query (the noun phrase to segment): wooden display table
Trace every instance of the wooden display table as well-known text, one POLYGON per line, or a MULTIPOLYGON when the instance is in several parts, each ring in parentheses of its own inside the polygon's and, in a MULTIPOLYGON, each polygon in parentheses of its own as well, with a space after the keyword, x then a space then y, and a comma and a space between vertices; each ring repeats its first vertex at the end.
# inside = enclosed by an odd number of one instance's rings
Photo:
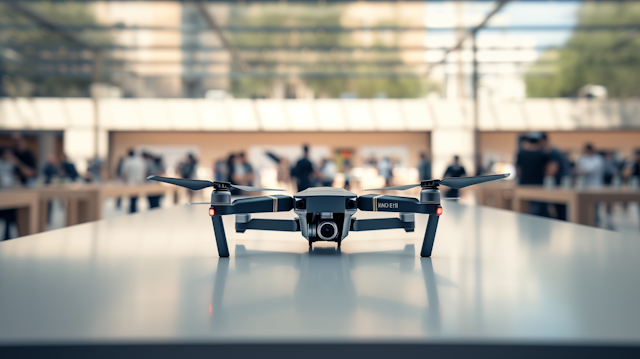
POLYGON ((468 188, 475 193, 478 205, 488 206, 496 208, 512 210, 514 206, 512 202, 515 185, 511 182, 505 183, 488 183, 468 188))
POLYGON ((29 189, 5 189, 0 191, 0 210, 13 209, 17 209, 17 223, 19 236, 34 234, 38 232, 38 206, 39 208, 38 194, 36 191, 29 189))
POLYGON ((570 222, 593 226, 595 226, 595 206, 597 203, 634 202, 640 202, 640 192, 632 192, 627 187, 617 191, 611 188, 591 189, 587 189, 580 191, 573 189, 568 190, 562 189, 546 189, 541 186, 519 186, 514 188, 513 197, 513 210, 524 213, 528 213, 529 206, 529 202, 536 201, 558 204, 567 204, 567 218, 570 222))

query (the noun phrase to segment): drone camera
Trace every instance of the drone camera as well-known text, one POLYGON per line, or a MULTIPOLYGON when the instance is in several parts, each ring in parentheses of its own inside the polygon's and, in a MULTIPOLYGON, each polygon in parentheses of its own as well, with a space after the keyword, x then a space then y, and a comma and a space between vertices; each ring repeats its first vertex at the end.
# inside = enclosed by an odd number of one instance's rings
POLYGON ((338 235, 338 227, 334 221, 325 221, 320 223, 318 227, 317 234, 319 238, 326 241, 330 241, 335 239, 338 235))

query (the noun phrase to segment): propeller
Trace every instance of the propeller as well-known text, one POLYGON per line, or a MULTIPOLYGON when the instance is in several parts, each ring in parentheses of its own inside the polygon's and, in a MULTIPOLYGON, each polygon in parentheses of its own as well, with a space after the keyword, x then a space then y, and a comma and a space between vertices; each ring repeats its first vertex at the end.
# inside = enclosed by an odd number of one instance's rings
POLYGON ((490 175, 471 177, 453 177, 440 180, 425 180, 418 184, 414 184, 372 189, 366 189, 362 191, 385 190, 405 190, 416 187, 421 186, 424 188, 437 188, 440 184, 455 189, 460 189, 469 186, 486 182, 506 178, 511 174, 499 174, 497 175, 490 175))
POLYGON ((214 187, 215 190, 229 190, 230 187, 248 192, 261 191, 286 191, 283 189, 272 189, 251 187, 251 186, 236 185, 226 182, 199 180, 183 179, 163 177, 152 175, 146 179, 168 183, 180 186, 193 190, 198 190, 210 187, 214 187))

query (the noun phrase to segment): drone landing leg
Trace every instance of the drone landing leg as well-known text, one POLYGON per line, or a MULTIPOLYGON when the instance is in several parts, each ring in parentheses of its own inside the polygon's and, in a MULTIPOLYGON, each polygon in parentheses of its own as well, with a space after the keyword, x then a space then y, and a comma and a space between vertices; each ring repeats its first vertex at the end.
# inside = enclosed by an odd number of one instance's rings
POLYGON ((219 215, 215 216, 211 216, 213 225, 215 237, 219 255, 221 257, 229 257, 229 252, 223 223, 222 216, 219 215))
POLYGON ((430 257, 431 255, 438 223, 439 216, 435 214, 430 214, 429 216, 422 248, 421 253, 421 257, 430 257))

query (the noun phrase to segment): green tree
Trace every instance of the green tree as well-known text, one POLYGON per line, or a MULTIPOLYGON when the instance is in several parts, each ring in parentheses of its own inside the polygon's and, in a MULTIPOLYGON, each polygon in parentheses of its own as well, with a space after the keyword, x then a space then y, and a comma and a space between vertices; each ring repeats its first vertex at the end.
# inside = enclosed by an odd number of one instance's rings
MULTIPOLYGON (((619 98, 640 96, 640 39, 637 35, 637 30, 608 29, 595 31, 576 31, 562 48, 555 50, 550 50, 543 54, 538 62, 530 67, 526 80, 528 97, 560 97, 575 96, 579 88, 587 84, 603 85, 607 88, 610 97, 619 98), (553 65, 548 65, 548 61, 554 61, 553 65), (550 75, 538 75, 542 72, 550 75)), ((578 11, 577 26, 606 25, 640 25, 640 4, 627 2, 610 3, 584 3, 578 11)))
MULTIPOLYGON (((399 77, 371 77, 371 73, 412 73, 416 70, 402 63, 399 52, 353 50, 355 51, 339 51, 338 47, 348 47, 359 46, 350 32, 331 32, 319 30, 318 32, 293 32, 289 34, 267 33, 232 33, 232 42, 237 46, 263 46, 265 50, 258 52, 243 52, 243 58, 252 63, 251 72, 268 74, 300 73, 302 82, 308 87, 312 89, 317 97, 337 97, 346 92, 354 93, 361 98, 371 98, 383 93, 392 98, 413 98, 423 96, 430 91, 439 89, 436 85, 422 78, 409 76, 399 77), (293 46, 303 48, 299 53, 277 50, 276 46, 293 46), (312 51, 307 48, 318 47, 335 47, 330 51, 312 51), (322 75, 340 73, 355 75, 340 77, 322 75), (379 65, 370 62, 386 62, 379 65), (303 74, 315 74, 307 78, 303 74)), ((303 27, 340 27, 342 15, 348 5, 340 4, 321 7, 297 4, 289 4, 284 6, 277 4, 253 4, 245 7, 232 7, 228 23, 233 26, 280 26, 303 27)), ((265 78, 253 79, 244 77, 231 80, 230 92, 236 97, 267 97, 274 82, 283 80, 265 78)), ((372 47, 389 46, 388 41, 383 41, 381 33, 375 33, 372 47)), ((373 24, 367 26, 400 26, 401 20, 398 15, 398 21, 373 24)), ((393 42, 398 45, 398 34, 394 33, 395 38, 393 42)))

